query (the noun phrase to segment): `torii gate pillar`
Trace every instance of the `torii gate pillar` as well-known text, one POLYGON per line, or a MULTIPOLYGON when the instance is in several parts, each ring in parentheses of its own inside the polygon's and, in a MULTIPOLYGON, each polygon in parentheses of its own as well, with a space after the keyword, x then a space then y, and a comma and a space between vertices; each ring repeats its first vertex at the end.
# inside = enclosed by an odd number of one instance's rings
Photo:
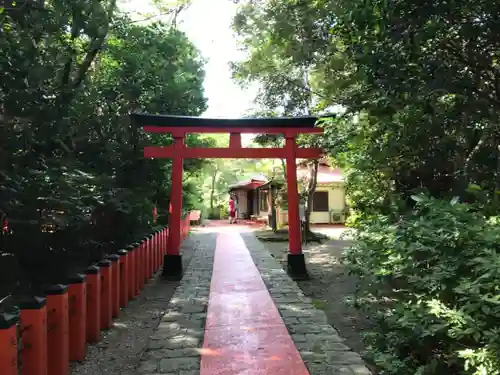
POLYGON ((299 200, 297 176, 296 151, 296 147, 295 136, 286 137, 285 149, 286 151, 286 169, 288 208, 288 216, 289 250, 287 261, 287 265, 288 273, 292 275, 297 279, 304 279, 308 276, 305 264, 305 260, 301 245, 301 228, 299 212, 299 200))
POLYGON ((171 212, 169 213, 168 222, 169 232, 167 244, 167 250, 164 256, 164 264, 162 272, 162 277, 173 280, 181 280, 183 272, 183 266, 180 252, 181 240, 181 225, 182 203, 183 194, 182 193, 183 163, 182 150, 184 147, 184 135, 174 134, 174 140, 173 149, 176 151, 172 159, 171 180, 171 189, 170 198, 171 212))

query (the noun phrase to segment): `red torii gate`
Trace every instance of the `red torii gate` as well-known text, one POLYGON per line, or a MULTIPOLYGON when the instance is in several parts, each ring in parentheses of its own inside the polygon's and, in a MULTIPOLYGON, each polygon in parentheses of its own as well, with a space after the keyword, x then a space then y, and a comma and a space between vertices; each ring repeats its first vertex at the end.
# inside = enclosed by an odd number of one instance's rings
POLYGON ((144 150, 144 158, 172 158, 171 195, 170 199, 172 212, 169 217, 169 235, 162 276, 177 279, 182 277, 182 263, 180 251, 181 239, 180 227, 182 206, 182 193, 183 159, 188 158, 247 158, 252 159, 281 158, 286 160, 286 170, 288 190, 288 215, 289 237, 288 273, 295 278, 301 278, 308 277, 301 245, 301 233, 299 211, 299 201, 296 159, 312 159, 319 158, 322 154, 322 150, 317 148, 299 148, 296 144, 296 137, 300 134, 322 134, 323 130, 314 126, 319 118, 310 116, 287 118, 245 118, 233 120, 227 119, 212 119, 195 117, 133 113, 131 117, 133 122, 149 133, 171 133, 175 143, 169 146, 147 146, 144 150), (214 148, 186 147, 184 140, 187 133, 230 133, 229 148, 214 148), (260 134, 282 134, 285 139, 285 148, 243 148, 241 142, 241 133, 260 134))

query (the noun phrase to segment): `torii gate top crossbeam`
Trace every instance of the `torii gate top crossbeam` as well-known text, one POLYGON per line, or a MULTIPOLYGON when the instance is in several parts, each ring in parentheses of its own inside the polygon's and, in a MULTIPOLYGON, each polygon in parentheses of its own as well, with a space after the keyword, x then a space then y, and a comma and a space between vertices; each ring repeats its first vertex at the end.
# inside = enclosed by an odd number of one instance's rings
POLYGON ((168 115, 155 115, 139 113, 131 113, 131 120, 138 126, 143 127, 145 132, 160 133, 242 133, 256 133, 294 135, 302 133, 317 134, 322 133, 322 129, 315 127, 318 117, 312 116, 287 117, 283 118, 251 118, 229 119, 214 119, 199 117, 180 116, 168 115))
MULTIPOLYGON (((178 145, 162 146, 146 146, 144 150, 144 156, 148 158, 171 158, 178 156, 185 158, 286 158, 289 152, 282 148, 243 148, 241 142, 241 133, 282 134, 285 138, 294 140, 297 135, 305 133, 312 134, 322 134, 324 129, 315 127, 318 118, 313 116, 284 118, 253 118, 231 119, 213 119, 198 117, 163 115, 157 115, 133 113, 131 117, 135 124, 142 127, 146 133, 171 133, 178 145), (184 136, 189 133, 230 133, 230 139, 229 148, 196 148, 186 147, 184 143, 184 136)), ((294 145, 293 154, 298 158, 319 158, 322 153, 321 149, 315 148, 298 148, 294 145)))

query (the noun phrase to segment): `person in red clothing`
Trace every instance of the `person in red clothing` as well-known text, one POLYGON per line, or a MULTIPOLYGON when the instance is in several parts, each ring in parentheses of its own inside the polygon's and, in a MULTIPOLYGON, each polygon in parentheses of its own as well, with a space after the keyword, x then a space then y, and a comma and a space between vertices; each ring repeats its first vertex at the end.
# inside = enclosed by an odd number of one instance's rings
POLYGON ((236 203, 233 195, 230 195, 229 202, 229 210, 230 224, 235 223, 236 223, 236 203))

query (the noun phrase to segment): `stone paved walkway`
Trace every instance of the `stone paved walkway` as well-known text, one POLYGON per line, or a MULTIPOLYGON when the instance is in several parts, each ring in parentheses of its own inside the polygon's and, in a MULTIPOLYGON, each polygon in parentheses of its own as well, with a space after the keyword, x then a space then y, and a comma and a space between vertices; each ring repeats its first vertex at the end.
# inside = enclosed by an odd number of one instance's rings
MULTIPOLYGON (((297 284, 288 277, 281 267, 251 232, 242 227, 227 227, 215 228, 211 227, 197 231, 191 236, 205 236, 204 240, 214 243, 202 253, 194 254, 188 269, 167 308, 156 331, 150 338, 147 350, 144 354, 137 372, 143 375, 167 374, 172 375, 200 375, 201 356, 216 355, 208 348, 203 349, 203 344, 215 251, 215 237, 218 231, 239 231, 258 270, 308 370, 311 375, 370 375, 369 371, 358 354, 351 351, 345 344, 334 328, 327 324, 325 314, 313 307, 310 299, 304 296, 297 284)), ((227 371, 227 374, 252 374, 252 368, 242 372, 227 371)))

